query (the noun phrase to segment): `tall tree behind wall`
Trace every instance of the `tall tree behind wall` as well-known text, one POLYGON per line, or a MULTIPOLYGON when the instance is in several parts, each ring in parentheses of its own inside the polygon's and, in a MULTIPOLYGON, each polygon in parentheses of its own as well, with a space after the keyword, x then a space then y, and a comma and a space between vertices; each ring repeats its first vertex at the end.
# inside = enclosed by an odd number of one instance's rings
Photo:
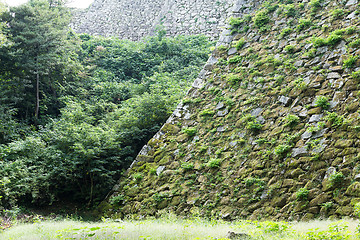
MULTIPOLYGON (((12 75, 17 75, 12 77, 12 83, 16 82, 16 88, 18 93, 25 93, 20 97, 24 100, 18 106, 20 116, 26 118, 33 116, 36 123, 38 120, 41 107, 41 99, 55 94, 55 86, 57 81, 61 81, 61 74, 57 73, 58 66, 63 63, 67 55, 65 50, 68 27, 70 16, 69 12, 60 1, 55 3, 44 0, 30 0, 28 3, 17 7, 12 7, 9 11, 2 15, 2 19, 6 21, 8 26, 7 33, 13 44, 9 50, 9 57, 13 61, 5 61, 11 64, 7 69, 10 69, 12 75), (18 90, 22 87, 22 91, 18 90)), ((46 111, 47 106, 43 105, 42 106, 46 111)))

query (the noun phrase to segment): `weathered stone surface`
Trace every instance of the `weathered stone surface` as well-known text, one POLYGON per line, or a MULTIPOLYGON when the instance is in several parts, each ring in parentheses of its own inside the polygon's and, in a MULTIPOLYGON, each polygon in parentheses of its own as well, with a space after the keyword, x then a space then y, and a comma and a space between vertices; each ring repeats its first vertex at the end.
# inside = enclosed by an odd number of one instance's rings
MULTIPOLYGON (((71 26, 77 33, 86 33, 94 35, 115 36, 126 39, 138 40, 155 33, 157 26, 162 25, 166 30, 168 35, 173 35, 184 34, 188 35, 195 34, 204 34, 216 39, 219 35, 221 28, 225 26, 225 21, 231 13, 232 6, 237 0, 224 0, 216 1, 204 0, 200 2, 183 0, 179 1, 171 0, 135 0, 131 1, 123 0, 96 0, 88 9, 76 11, 71 26)), ((224 35, 224 39, 228 36, 224 35)))
POLYGON ((303 147, 299 148, 294 148, 292 151, 292 157, 297 157, 302 156, 308 153, 307 149, 305 148, 307 147, 303 147))

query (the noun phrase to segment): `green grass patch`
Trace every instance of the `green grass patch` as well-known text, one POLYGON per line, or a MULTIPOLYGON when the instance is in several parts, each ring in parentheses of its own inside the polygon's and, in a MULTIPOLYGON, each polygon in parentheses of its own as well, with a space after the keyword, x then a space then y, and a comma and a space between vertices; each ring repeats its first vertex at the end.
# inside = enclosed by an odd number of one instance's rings
POLYGON ((352 240, 359 239, 359 233, 356 227, 358 221, 350 220, 346 222, 342 221, 321 221, 299 222, 251 221, 239 220, 231 222, 226 222, 222 220, 206 220, 195 217, 188 219, 182 219, 169 214, 159 219, 131 220, 122 220, 116 221, 105 219, 101 222, 87 222, 67 220, 38 222, 31 224, 18 224, 7 230, 0 232, 0 239, 8 240, 13 239, 19 240, 40 239, 125 239, 133 240, 144 239, 169 239, 173 240, 177 239, 181 240, 200 239, 228 239, 228 233, 230 232, 247 234, 253 240, 267 239, 274 240, 291 240, 344 239, 352 240))

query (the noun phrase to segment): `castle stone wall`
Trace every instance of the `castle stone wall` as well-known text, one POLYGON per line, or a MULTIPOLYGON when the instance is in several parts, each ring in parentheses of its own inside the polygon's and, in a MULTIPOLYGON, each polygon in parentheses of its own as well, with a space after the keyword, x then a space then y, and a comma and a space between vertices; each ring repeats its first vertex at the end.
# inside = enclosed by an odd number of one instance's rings
POLYGON ((204 34, 214 39, 217 39, 224 26, 226 20, 231 13, 231 9, 235 0, 134 0, 130 1, 126 0, 96 0, 88 9, 79 11, 75 13, 71 26, 76 33, 87 33, 93 35, 112 36, 116 36, 123 39, 138 40, 146 36, 150 36, 154 34, 158 26, 162 25, 170 36, 185 34, 183 35, 204 34))

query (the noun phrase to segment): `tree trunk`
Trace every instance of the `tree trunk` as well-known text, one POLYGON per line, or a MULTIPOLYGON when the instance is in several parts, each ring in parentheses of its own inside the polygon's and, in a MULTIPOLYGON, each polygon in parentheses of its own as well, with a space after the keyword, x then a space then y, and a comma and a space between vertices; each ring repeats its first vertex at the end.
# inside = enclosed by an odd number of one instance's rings
POLYGON ((36 98, 35 113, 35 118, 37 121, 39 114, 39 105, 40 103, 39 94, 40 96, 39 91, 39 73, 37 70, 36 77, 36 98))

